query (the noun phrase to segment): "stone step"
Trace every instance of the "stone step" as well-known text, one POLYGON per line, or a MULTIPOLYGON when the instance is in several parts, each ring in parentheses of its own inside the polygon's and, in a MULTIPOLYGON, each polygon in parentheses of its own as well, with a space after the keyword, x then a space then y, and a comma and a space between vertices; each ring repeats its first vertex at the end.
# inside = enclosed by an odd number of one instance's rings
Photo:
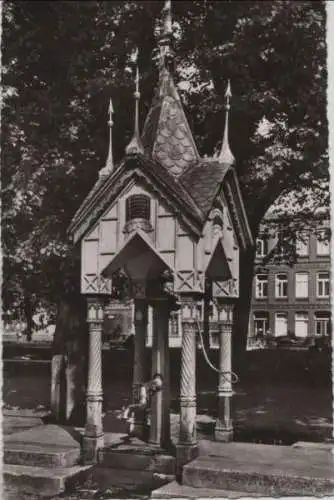
POLYGON ((151 450, 144 450, 137 449, 135 450, 130 448, 106 449, 100 452, 99 457, 99 462, 103 467, 107 467, 115 469, 119 469, 131 471, 143 471, 152 472, 170 475, 175 475, 175 470, 176 462, 175 457, 162 452, 155 452, 151 450))
POLYGON ((127 470, 123 469, 118 469, 101 466, 100 464, 92 469, 90 477, 93 483, 99 486, 99 489, 106 489, 114 487, 122 488, 135 487, 146 485, 152 485, 152 490, 175 479, 175 475, 168 475, 156 473, 152 471, 127 470))
POLYGON ((4 446, 4 451, 3 459, 5 463, 15 465, 26 465, 40 467, 70 467, 78 464, 80 460, 80 447, 69 447, 59 446, 52 444, 47 445, 43 444, 39 445, 34 443, 6 442, 4 446))
MULTIPOLYGON (((175 481, 173 481, 165 485, 152 491, 150 498, 154 499, 183 498, 193 499, 203 498, 201 499, 209 498, 232 499, 249 498, 249 491, 231 491, 219 489, 203 488, 197 488, 180 484, 175 481)), ((261 497, 264 495, 254 493, 256 494, 252 494, 253 497, 261 497)))
POLYGON ((220 489, 230 491, 246 491, 250 494, 259 493, 265 496, 304 495, 305 496, 332 495, 334 491, 333 459, 331 453, 314 449, 311 454, 309 449, 267 445, 256 445, 248 443, 208 443, 204 453, 184 467, 182 477, 182 483, 187 486, 198 488, 220 489))
POLYGON ((83 480, 91 467, 92 466, 76 466, 64 468, 59 467, 49 468, 7 464, 3 464, 3 471, 4 489, 11 498, 16 494, 18 499, 24 498, 24 495, 32 495, 38 498, 40 496, 44 498, 51 497, 63 493, 66 489, 71 487, 75 482, 83 480))

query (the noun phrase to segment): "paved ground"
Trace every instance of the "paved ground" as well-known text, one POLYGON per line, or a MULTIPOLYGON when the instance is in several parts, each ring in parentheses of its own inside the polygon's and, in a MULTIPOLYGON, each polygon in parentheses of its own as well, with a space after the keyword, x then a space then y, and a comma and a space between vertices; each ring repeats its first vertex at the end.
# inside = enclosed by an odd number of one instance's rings
MULTIPOLYGON (((242 439, 248 441, 266 442, 266 435, 270 429, 272 437, 272 442, 281 440, 283 432, 286 440, 294 442, 298 439, 323 439, 330 436, 331 424, 331 390, 329 386, 295 385, 281 385, 252 383, 235 386, 236 393, 233 399, 233 407, 235 424, 238 432, 242 434, 242 439)), ((3 397, 4 409, 28 409, 34 412, 48 410, 50 399, 50 364, 34 364, 22 362, 23 363, 5 363, 4 370, 3 397)), ((120 371, 118 380, 112 376, 104 381, 105 419, 105 429, 110 432, 121 432, 125 429, 117 418, 120 409, 129 402, 131 382, 130 378, 124 367, 124 372, 120 371)), ((211 433, 210 422, 215 418, 216 406, 216 397, 215 388, 210 388, 198 386, 198 413, 207 416, 207 422, 202 424, 201 430, 205 434, 211 433)), ((174 413, 179 412, 178 393, 178 388, 173 386, 171 408, 174 413)))
MULTIPOLYGON (((267 468, 272 461, 276 468, 287 469, 288 473, 293 475, 293 466, 299 474, 304 471, 305 466, 317 472, 316 476, 332 477, 332 457, 328 458, 313 446, 310 454, 305 447, 303 454, 292 451, 291 446, 281 447, 257 445, 256 449, 259 453, 267 468), (279 467, 277 456, 279 459, 279 467)), ((138 498, 144 500, 148 499, 151 491, 160 486, 158 477, 144 484, 129 486, 125 488, 105 488, 99 483, 93 482, 89 479, 83 484, 79 484, 72 493, 67 493, 56 497, 52 500, 84 500, 122 498, 138 498)), ((225 444, 223 449, 227 468, 229 463, 243 471, 244 462, 254 469, 259 462, 258 458, 254 461, 254 451, 250 444, 234 443, 230 452, 225 444)), ((33 412, 21 411, 5 413, 5 421, 8 433, 31 426, 40 426, 40 422, 33 412)), ((201 442, 201 455, 221 455, 221 445, 206 440, 201 442)), ((178 415, 172 413, 172 428, 173 439, 177 440, 178 430, 178 415)), ((209 420, 201 415, 199 415, 198 438, 202 439, 206 437, 200 427, 209 420)), ((52 433, 45 438, 47 443, 56 437, 52 433)), ((27 500, 33 500, 29 497, 21 497, 27 500)), ((41 435, 37 427, 36 431, 41 435)), ((59 439, 57 433, 57 444, 59 439)), ((325 452, 325 445, 318 445, 324 447, 325 452)), ((11 440, 15 439, 14 435, 11 440)))
MULTIPOLYGON (((240 384, 235 385, 236 394, 233 399, 233 407, 236 432, 236 438, 243 441, 291 444, 297 440, 316 441, 324 441, 331 436, 331 410, 332 406, 331 387, 303 374, 300 368, 296 369, 296 375, 285 376, 284 367, 277 366, 277 374, 282 373, 282 380, 277 376, 273 382, 261 374, 249 379, 245 376, 240 384)), ((41 412, 48 410, 50 401, 50 364, 21 360, 21 362, 6 362, 4 366, 3 401, 6 414, 3 423, 3 429, 6 434, 41 424, 41 412), (24 417, 21 410, 25 410, 24 417)), ((117 418, 120 408, 128 402, 131 384, 131 372, 127 366, 113 366, 108 377, 104 377, 105 418, 104 423, 105 431, 124 432, 124 425, 117 418)), ((198 433, 200 438, 208 438, 212 433, 216 407, 215 383, 209 382, 202 378, 198 385, 198 433)), ((147 485, 141 489, 135 488, 131 491, 127 490, 98 491, 98 485, 88 484, 84 488, 90 491, 86 497, 83 491, 62 497, 65 500, 123 498, 148 498, 149 492, 153 485, 147 485), (95 488, 95 497, 91 494, 95 488)), ((178 432, 178 383, 174 382, 172 393, 172 435, 176 440, 178 432)), ((273 367, 267 355, 265 359, 268 366, 273 367)))

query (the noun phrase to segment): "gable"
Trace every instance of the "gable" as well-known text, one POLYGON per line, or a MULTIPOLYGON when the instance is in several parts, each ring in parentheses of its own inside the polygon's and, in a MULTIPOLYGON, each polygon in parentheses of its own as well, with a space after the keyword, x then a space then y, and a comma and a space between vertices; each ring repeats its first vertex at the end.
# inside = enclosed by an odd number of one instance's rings
POLYGON ((139 155, 126 160, 104 183, 97 184, 77 212, 69 228, 69 233, 73 235, 74 242, 76 242, 86 234, 108 208, 130 183, 139 183, 151 192, 154 192, 158 198, 163 200, 166 207, 173 211, 177 212, 180 219, 192 233, 200 235, 203 215, 190 196, 176 180, 162 167, 143 158, 139 155))

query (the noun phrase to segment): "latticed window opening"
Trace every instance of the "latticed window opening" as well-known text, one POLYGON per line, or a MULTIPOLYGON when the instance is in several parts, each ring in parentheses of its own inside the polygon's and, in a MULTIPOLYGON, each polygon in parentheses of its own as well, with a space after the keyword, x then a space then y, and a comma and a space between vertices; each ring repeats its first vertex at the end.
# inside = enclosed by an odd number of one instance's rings
POLYGON ((135 219, 141 219, 150 220, 150 199, 148 196, 141 194, 137 194, 129 197, 126 201, 126 222, 135 219))

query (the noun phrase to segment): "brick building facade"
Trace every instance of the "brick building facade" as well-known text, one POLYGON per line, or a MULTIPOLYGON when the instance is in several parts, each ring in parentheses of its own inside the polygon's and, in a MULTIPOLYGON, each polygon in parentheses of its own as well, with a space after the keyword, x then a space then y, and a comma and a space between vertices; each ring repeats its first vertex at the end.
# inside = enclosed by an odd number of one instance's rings
POLYGON ((296 234, 294 242, 296 253, 296 261, 291 265, 276 262, 261 266, 263 260, 277 245, 277 237, 260 236, 257 241, 256 265, 254 278, 249 328, 249 338, 253 338, 265 334, 270 334, 275 337, 288 335, 290 332, 298 337, 325 336, 330 334, 330 319, 331 315, 330 300, 330 261, 329 226, 328 222, 319 221, 318 229, 306 231, 296 234))

